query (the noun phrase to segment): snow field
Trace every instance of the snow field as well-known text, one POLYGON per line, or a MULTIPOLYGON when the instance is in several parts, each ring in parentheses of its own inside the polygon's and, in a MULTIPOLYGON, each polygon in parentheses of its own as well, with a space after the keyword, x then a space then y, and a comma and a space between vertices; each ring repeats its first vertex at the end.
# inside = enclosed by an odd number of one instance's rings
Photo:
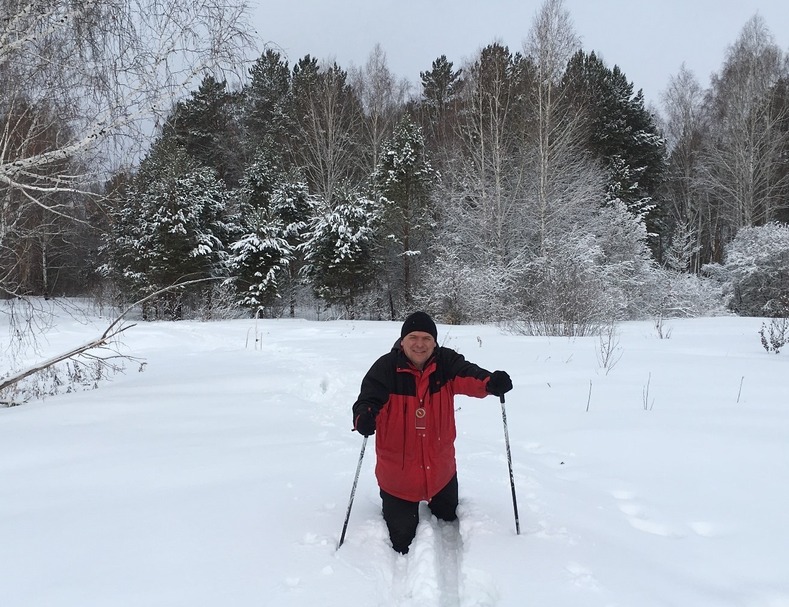
MULTIPOLYGON (((606 374, 596 359, 597 338, 559 339, 508 335, 491 326, 439 327, 439 340, 486 368, 508 370, 515 384, 506 404, 522 533, 515 534, 500 407, 496 399, 457 398, 460 521, 453 527, 432 519, 424 506, 413 550, 403 558, 390 549, 373 473, 374 439, 369 440, 344 546, 336 551, 362 439, 351 431, 350 409, 365 370, 399 335, 399 323, 342 321, 318 323, 298 320, 142 323, 126 332, 124 348, 146 359, 145 372, 132 368, 98 390, 59 396, 0 412, 0 584, 3 607, 343 605, 378 606, 611 606, 778 607, 789 604, 787 503, 789 404, 788 358, 765 353, 757 339, 761 319, 715 318, 671 321, 671 339, 658 339, 651 322, 627 323, 618 328, 622 359, 606 374)), ((48 335, 48 349, 54 354, 101 332, 102 319, 87 328, 64 317, 48 335)))

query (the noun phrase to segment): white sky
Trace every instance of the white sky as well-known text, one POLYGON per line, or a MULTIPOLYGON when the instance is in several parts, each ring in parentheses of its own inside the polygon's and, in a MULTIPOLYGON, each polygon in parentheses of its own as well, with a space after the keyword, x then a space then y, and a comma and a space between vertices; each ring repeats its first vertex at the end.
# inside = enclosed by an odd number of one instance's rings
MULTIPOLYGON (((321 60, 334 59, 342 68, 363 65, 375 44, 379 42, 386 53, 389 66, 394 73, 418 85, 420 72, 430 69, 433 60, 443 54, 458 67, 479 49, 494 41, 503 42, 513 51, 520 50, 542 0, 487 0, 483 2, 463 0, 345 0, 329 3, 324 0, 251 1, 256 4, 254 22, 262 42, 277 44, 287 57, 291 66, 307 52, 321 60)), ((789 0, 564 0, 584 49, 597 52, 609 67, 619 65, 636 90, 643 88, 647 102, 657 103, 671 76, 676 74, 684 61, 705 87, 709 84, 709 74, 720 69, 727 47, 735 42, 747 20, 758 12, 764 19, 780 47, 789 51, 789 0)))

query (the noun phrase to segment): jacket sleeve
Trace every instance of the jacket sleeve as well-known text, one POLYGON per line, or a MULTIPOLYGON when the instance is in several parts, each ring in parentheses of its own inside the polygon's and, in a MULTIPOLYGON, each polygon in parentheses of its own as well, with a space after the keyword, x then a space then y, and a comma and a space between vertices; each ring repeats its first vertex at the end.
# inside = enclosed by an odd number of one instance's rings
POLYGON ((390 398, 390 386, 389 377, 393 363, 390 359, 390 355, 384 355, 376 361, 364 377, 361 385, 360 394, 352 407, 353 421, 361 412, 370 411, 375 417, 390 398))
POLYGON ((450 348, 441 348, 442 363, 446 371, 448 379, 452 382, 454 393, 475 397, 484 397, 488 395, 486 388, 491 372, 468 361, 460 354, 450 348))

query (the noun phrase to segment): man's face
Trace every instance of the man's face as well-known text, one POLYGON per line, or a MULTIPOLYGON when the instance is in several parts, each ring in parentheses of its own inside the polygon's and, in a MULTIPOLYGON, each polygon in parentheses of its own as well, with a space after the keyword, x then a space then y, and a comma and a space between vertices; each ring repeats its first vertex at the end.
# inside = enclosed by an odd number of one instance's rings
POLYGON ((401 341, 404 352, 407 357, 416 368, 422 369, 436 347, 436 343, 431 334, 419 331, 415 331, 406 335, 401 341))

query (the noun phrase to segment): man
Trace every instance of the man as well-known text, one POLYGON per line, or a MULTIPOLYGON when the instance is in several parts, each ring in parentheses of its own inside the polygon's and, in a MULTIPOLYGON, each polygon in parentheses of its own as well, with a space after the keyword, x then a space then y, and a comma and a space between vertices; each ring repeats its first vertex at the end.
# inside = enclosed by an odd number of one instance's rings
POLYGON ((452 349, 437 346, 437 328, 430 316, 423 312, 414 312, 404 321, 400 338, 389 352, 378 359, 363 378, 359 396, 353 407, 354 429, 366 437, 376 433, 376 473, 383 505, 383 514, 394 550, 406 554, 417 530, 419 502, 426 500, 431 511, 437 518, 447 521, 457 520, 458 486, 454 443, 456 436, 453 395, 458 394, 481 398, 489 394, 500 396, 512 389, 511 379, 505 371, 490 372, 468 361, 452 349))

